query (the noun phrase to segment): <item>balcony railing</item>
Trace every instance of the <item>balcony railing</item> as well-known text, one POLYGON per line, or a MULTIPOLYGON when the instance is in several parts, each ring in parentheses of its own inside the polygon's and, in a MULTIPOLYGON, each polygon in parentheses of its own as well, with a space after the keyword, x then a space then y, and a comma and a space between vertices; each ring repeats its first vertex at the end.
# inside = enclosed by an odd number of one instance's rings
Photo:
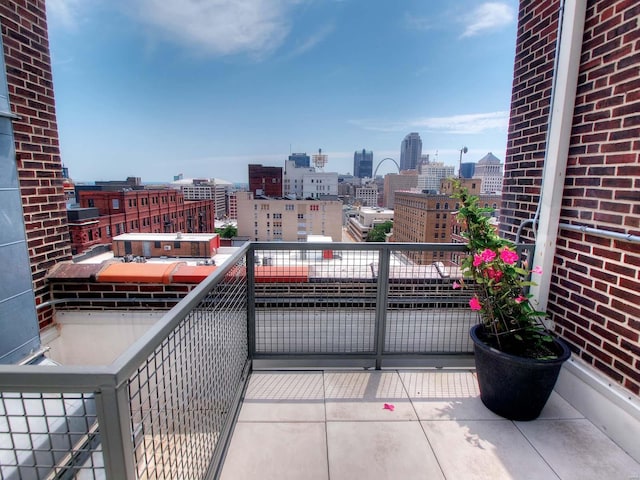
POLYGON ((216 478, 253 362, 276 362, 282 366, 307 365, 381 366, 420 361, 421 365, 448 365, 469 357, 472 350, 466 331, 477 320, 467 307, 469 292, 452 289, 452 283, 460 274, 455 261, 466 247, 455 244, 334 244, 252 243, 243 247, 157 322, 154 326, 111 365, 99 367, 43 366, 0 366, 0 479, 17 478, 178 478, 185 479, 216 478))

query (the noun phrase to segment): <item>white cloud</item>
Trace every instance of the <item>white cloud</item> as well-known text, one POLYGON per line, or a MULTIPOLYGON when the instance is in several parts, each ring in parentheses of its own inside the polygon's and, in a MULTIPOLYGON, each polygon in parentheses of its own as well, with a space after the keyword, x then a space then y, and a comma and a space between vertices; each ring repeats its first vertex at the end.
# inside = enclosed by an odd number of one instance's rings
POLYGON ((331 23, 323 26, 318 30, 310 36, 303 42, 296 46, 289 55, 289 57, 293 57, 301 55, 306 52, 312 49, 321 42, 333 32, 335 27, 331 23))
POLYGON ((513 8, 509 5, 505 3, 493 2, 488 2, 480 5, 465 18, 467 24, 466 28, 461 37, 469 37, 477 35, 483 32, 501 28, 512 23, 515 18, 515 14, 513 8))
POLYGON ((288 14, 292 5, 299 0, 138 0, 136 14, 143 22, 159 29, 170 39, 199 49, 209 54, 221 56, 246 53, 256 57, 268 55, 280 46, 288 34, 290 29, 288 14))
POLYGON ((456 115, 445 117, 423 117, 405 121, 391 122, 386 122, 374 120, 353 120, 349 122, 366 130, 386 132, 390 132, 410 130, 419 130, 449 134, 478 134, 490 129, 506 129, 508 125, 509 112, 505 111, 456 115))
POLYGON ((76 28, 77 20, 79 13, 79 9, 82 4, 82 0, 47 0, 46 5, 47 14, 50 20, 55 23, 58 23, 66 28, 76 28))

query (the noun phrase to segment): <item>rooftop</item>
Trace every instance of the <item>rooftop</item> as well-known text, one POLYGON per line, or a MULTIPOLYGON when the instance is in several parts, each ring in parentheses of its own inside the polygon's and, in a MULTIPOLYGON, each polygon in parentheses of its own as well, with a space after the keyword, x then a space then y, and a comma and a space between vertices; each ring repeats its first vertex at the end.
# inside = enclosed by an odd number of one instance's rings
POLYGON ((222 471, 222 480, 277 479, 477 479, 631 479, 640 476, 640 465, 555 391, 540 418, 531 422, 515 422, 498 417, 481 404, 474 370, 447 370, 321 371, 290 372, 260 371, 252 373, 222 471))

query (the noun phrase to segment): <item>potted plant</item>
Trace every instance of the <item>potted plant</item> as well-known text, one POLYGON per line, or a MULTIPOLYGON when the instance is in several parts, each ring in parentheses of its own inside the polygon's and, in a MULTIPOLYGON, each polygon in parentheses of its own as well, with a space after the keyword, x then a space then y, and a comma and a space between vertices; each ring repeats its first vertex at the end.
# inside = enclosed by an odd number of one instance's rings
POLYGON ((457 182, 454 197, 460 200, 457 219, 463 228, 463 235, 468 241, 469 254, 461 261, 462 279, 453 284, 454 288, 470 288, 474 293, 469 303, 471 309, 478 312, 481 321, 471 329, 470 334, 473 341, 477 375, 482 401, 492 411, 506 418, 517 420, 531 420, 538 417, 553 389, 562 365, 570 356, 570 351, 564 342, 553 336, 542 321, 546 314, 535 309, 530 302, 528 287, 535 285, 530 279, 531 273, 541 274, 539 266, 528 270, 516 250, 516 244, 500 237, 490 219, 491 209, 480 207, 478 198, 469 193, 457 182))

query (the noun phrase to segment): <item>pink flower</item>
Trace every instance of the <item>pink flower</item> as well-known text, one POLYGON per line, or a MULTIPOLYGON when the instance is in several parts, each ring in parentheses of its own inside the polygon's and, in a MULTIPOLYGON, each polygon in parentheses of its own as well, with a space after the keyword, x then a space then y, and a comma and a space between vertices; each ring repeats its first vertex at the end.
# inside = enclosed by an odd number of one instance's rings
POLYGON ((501 270, 497 270, 492 267, 489 267, 486 271, 489 278, 496 281, 500 281, 503 275, 503 273, 501 270))
POLYGON ((453 289, 457 289, 461 288, 461 284, 456 281, 455 280, 452 286, 453 289))
POLYGON ((509 265, 511 265, 515 263, 518 259, 519 258, 517 253, 511 250, 507 249, 503 249, 500 254, 500 257, 503 262, 509 265))
POLYGON ((542 275, 543 271, 541 267, 539 266, 537 266, 532 269, 532 273, 540 275, 542 275))
POLYGON ((489 262, 493 261, 496 257, 496 253, 493 250, 489 249, 485 249, 480 255, 483 261, 485 262, 489 262))
POLYGON ((527 298, 522 295, 521 295, 516 298, 515 297, 515 302, 519 304, 520 303, 526 300, 526 299, 527 298))
POLYGON ((478 298, 474 296, 469 302, 469 307, 470 305, 471 310, 478 311, 482 309, 482 306, 478 298))
POLYGON ((473 266, 476 267, 480 266, 483 262, 483 260, 481 256, 477 254, 474 254, 473 266))

